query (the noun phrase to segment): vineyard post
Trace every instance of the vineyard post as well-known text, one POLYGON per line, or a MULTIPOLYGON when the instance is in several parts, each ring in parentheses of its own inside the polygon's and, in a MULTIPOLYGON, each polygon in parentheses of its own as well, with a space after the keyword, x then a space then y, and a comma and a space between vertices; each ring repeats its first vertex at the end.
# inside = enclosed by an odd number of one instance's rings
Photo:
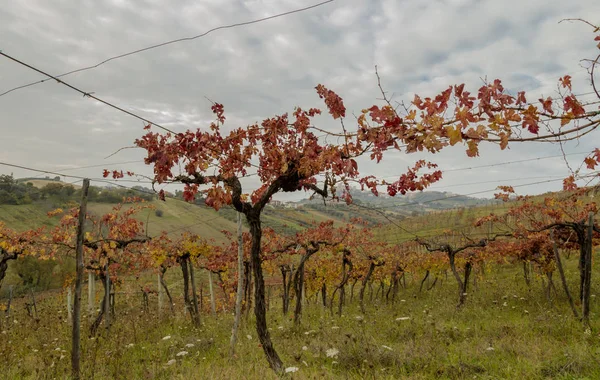
POLYGON ((72 312, 73 310, 71 304, 72 306, 72 289, 70 285, 67 290, 67 309, 68 321, 70 325, 73 321, 73 316, 72 312))
MULTIPOLYGON (((72 348, 71 355, 72 375, 75 380, 80 379, 80 348, 81 298, 83 278, 84 272, 83 253, 84 226, 87 209, 87 201, 90 179, 83 179, 82 195, 78 218, 77 234, 76 241, 76 269, 75 292, 72 329, 72 348)), ((69 296, 71 289, 69 287, 69 296)), ((69 301, 70 304, 70 296, 69 301)))
POLYGON ((586 246, 585 259, 585 265, 584 269, 585 273, 583 288, 582 313, 582 320, 585 326, 589 328, 590 295, 591 285, 592 254, 593 246, 592 242, 594 225, 594 215, 591 211, 588 216, 587 242, 586 246))
POLYGON ((30 292, 32 301, 33 309, 35 317, 33 317, 37 320, 39 320, 39 318, 37 310, 37 306, 34 293, 33 290, 33 288, 30 288, 30 292))
POLYGON ((158 313, 160 317, 163 301, 163 296, 161 283, 161 279, 160 274, 157 274, 157 284, 158 304, 158 313))
POLYGON ((105 266, 105 277, 106 275, 105 283, 105 300, 106 300, 104 305, 105 309, 104 312, 105 316, 106 328, 107 332, 109 331, 110 327, 110 280, 109 267, 108 260, 105 266))
POLYGON ((211 303, 211 311, 213 316, 217 315, 216 314, 216 310, 215 297, 213 289, 213 282, 212 275, 212 271, 208 270, 209 284, 209 288, 211 303))
POLYGON ((10 317, 11 304, 13 296, 13 290, 14 286, 10 284, 9 289, 9 297, 7 305, 6 314, 6 318, 9 319, 10 317))
POLYGON ((235 347, 241 316, 242 301, 244 293, 244 273, 243 250, 242 220, 242 214, 238 211, 237 216, 238 257, 238 279, 235 308, 235 316, 230 343, 230 356, 234 358, 235 352, 235 347))
POLYGON ((90 271, 89 273, 88 271, 88 313, 91 319, 92 318, 93 318, 94 307, 95 301, 95 277, 94 273, 90 271))

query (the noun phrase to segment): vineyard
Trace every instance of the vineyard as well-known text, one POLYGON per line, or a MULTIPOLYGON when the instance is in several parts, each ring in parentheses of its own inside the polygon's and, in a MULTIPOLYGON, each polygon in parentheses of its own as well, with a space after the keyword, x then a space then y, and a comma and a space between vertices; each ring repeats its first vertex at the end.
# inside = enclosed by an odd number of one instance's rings
MULTIPOLYGON (((554 96, 541 96, 485 77, 477 87, 458 82, 435 94, 413 94, 409 102, 399 102, 385 89, 388 72, 375 67, 374 77, 380 101, 350 109, 352 91, 343 97, 329 85, 313 83, 309 104, 252 123, 231 112, 228 104, 208 99, 210 112, 182 130, 161 119, 150 120, 134 109, 78 87, 67 76, 166 45, 193 40, 216 30, 253 24, 319 7, 334 0, 245 23, 217 27, 202 35, 166 42, 110 58, 91 66, 56 75, 0 49, 0 57, 45 78, 1 93, 0 97, 48 81, 95 104, 143 122, 134 141, 119 141, 120 148, 108 157, 130 150, 143 154, 143 169, 131 162, 83 166, 62 170, 46 170, 26 164, 0 161, 2 168, 30 172, 31 177, 0 176, 0 376, 7 379, 70 378, 76 379, 315 378, 533 378, 600 378, 600 346, 597 249, 600 243, 597 203, 600 147, 567 154, 564 146, 590 140, 600 125, 600 93, 597 86, 600 42, 600 27, 582 19, 565 20, 587 29, 580 39, 592 56, 579 61, 586 81, 566 73, 553 79, 554 96), (448 173, 472 170, 492 147, 503 160, 478 166, 493 175, 495 168, 554 156, 511 161, 511 149, 558 146, 568 172, 558 178, 528 176, 523 184, 494 183, 494 199, 474 198, 486 190, 462 194, 431 191, 448 173), (530 196, 526 187, 559 181, 563 189, 530 196), (444 168, 446 151, 474 163, 462 168, 444 168), (95 177, 64 173, 81 169, 94 169, 95 177), (306 196, 301 202, 283 202, 277 196, 306 196), (394 175, 383 175, 378 166, 394 164, 394 175), (580 155, 574 166, 567 156, 580 155)), ((462 186, 494 182, 476 177, 462 186)))

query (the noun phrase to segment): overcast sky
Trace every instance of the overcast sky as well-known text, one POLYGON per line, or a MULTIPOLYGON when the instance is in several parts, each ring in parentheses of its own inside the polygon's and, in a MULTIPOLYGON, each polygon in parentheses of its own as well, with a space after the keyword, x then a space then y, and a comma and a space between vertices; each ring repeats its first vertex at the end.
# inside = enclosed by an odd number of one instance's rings
MULTIPOLYGON (((247 26, 217 31, 192 41, 177 43, 110 62, 95 69, 64 77, 64 81, 177 131, 207 127, 211 118, 209 98, 225 105, 228 127, 238 127, 300 107, 324 106, 313 89, 319 82, 341 94, 351 114, 381 102, 373 66, 378 65, 384 87, 396 101, 411 101, 414 93, 431 97, 450 85, 465 82, 474 94, 484 78, 501 78, 510 91, 527 90, 530 99, 556 95, 557 79, 566 74, 573 75, 576 94, 590 92, 589 77, 578 61, 598 54, 590 28, 582 23, 558 22, 564 18, 587 17, 600 14, 599 0, 429 0, 338 0, 311 10, 247 26)), ((99 62, 110 57, 172 39, 196 35, 218 26, 253 20, 317 3, 303 0, 213 0, 173 1, 161 0, 63 1, 25 0, 0 8, 0 50, 55 75, 99 62)), ((0 96, 0 119, 2 135, 0 161, 69 174, 101 178, 102 167, 129 170, 150 175, 141 150, 129 149, 104 159, 143 134, 142 122, 87 98, 59 84, 51 81, 0 96), (97 168, 72 170, 75 166, 104 165, 97 168), (121 165, 111 164, 126 161, 140 162, 121 165)), ((448 171, 434 189, 459 193, 471 193, 495 188, 499 184, 516 185, 565 177, 569 173, 564 159, 556 157, 493 167, 448 171)), ((501 152, 497 146, 484 146, 478 159, 468 159, 463 147, 448 149, 436 156, 426 157, 439 162, 443 170, 561 155, 560 146, 531 143, 511 146, 510 150, 501 152)), ((393 153, 378 165, 361 161, 362 172, 392 179, 421 156, 393 153)), ((44 77, 0 56, 0 92, 44 77)), ((563 146, 573 166, 585 156, 573 153, 590 152, 598 135, 590 134, 582 141, 563 146)), ((560 181, 518 188, 521 193, 537 193, 561 188, 560 181)), ((14 173, 15 177, 36 176, 33 172, 0 166, 0 173, 14 173)), ((278 199, 297 199, 307 195, 299 193, 292 197, 277 195, 278 199)), ((324 121, 324 128, 339 128, 338 124, 324 121)), ((248 179, 247 190, 252 190, 257 184, 248 179)))

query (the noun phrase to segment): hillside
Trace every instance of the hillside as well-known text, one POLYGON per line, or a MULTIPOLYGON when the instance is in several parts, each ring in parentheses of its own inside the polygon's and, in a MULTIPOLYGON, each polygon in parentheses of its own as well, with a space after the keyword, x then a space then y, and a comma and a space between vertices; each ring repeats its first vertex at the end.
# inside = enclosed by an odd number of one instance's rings
MULTIPOLYGON (((90 186, 88 211, 97 214, 107 213, 120 201, 125 197, 141 197, 156 208, 144 211, 138 216, 140 220, 148 224, 148 235, 153 236, 165 231, 174 236, 187 231, 212 239, 219 243, 224 243, 226 239, 221 231, 226 230, 232 232, 236 230, 236 213, 231 207, 225 207, 217 212, 199 202, 192 204, 177 198, 177 194, 163 202, 157 200, 155 195, 148 189, 140 188, 126 189, 90 186)), ((53 226, 58 222, 58 218, 49 218, 46 213, 59 207, 66 208, 76 205, 80 197, 80 188, 63 182, 56 178, 34 179, 30 178, 14 179, 10 176, 3 176, 0 186, 0 220, 10 227, 19 230, 23 230, 45 226, 53 226)), ((348 223, 353 218, 362 218, 372 225, 387 223, 386 218, 376 211, 347 206, 343 203, 323 205, 322 202, 317 204, 296 205, 292 207, 275 202, 266 206, 263 215, 263 226, 274 228, 277 232, 288 234, 297 232, 313 224, 332 219, 337 224, 348 223)))

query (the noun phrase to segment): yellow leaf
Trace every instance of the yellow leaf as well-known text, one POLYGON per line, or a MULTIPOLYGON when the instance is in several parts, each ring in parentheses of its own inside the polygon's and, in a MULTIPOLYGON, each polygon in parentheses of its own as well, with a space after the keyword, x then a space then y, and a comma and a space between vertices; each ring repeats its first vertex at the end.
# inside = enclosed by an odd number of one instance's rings
POLYGON ((450 140, 450 145, 453 146, 457 143, 462 142, 462 131, 461 127, 458 125, 454 127, 450 126, 446 127, 446 132, 450 140))

